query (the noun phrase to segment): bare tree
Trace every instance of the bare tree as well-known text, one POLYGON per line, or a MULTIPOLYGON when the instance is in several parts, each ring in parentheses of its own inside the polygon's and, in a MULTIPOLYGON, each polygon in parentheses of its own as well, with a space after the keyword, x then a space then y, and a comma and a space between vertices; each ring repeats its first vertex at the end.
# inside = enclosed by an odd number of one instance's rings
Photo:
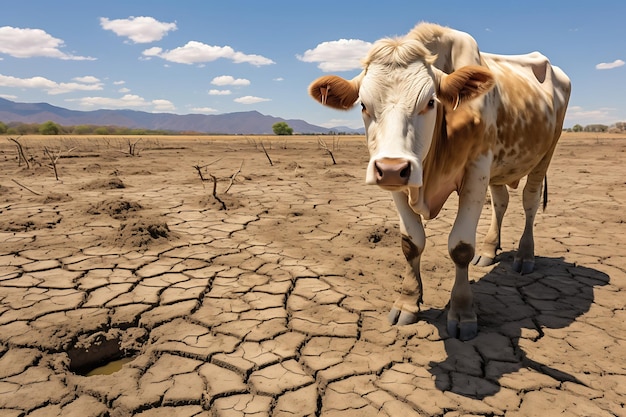
MULTIPOLYGON (((330 156, 334 165, 336 165, 336 161, 334 157, 333 153, 328 147, 324 140, 318 137, 318 143, 321 149, 322 149, 327 152, 330 156)), ((335 144, 333 140, 333 146, 335 144)))
MULTIPOLYGON (((58 181, 59 179, 57 167, 57 163, 60 157, 61 157, 62 152, 59 148, 59 150, 55 156, 47 147, 44 147, 44 154, 49 158, 50 162, 50 163, 49 167, 53 169, 55 175, 55 179, 58 181)), ((68 154, 74 150, 76 148, 72 148, 66 151, 68 154)))
POLYGON ((233 184, 236 176, 240 173, 244 163, 243 159, 238 170, 231 176, 229 185, 225 191, 225 195, 229 191, 233 184))
POLYGON ((260 142, 260 144, 271 166, 273 166, 273 163, 263 143, 264 142, 260 142))
POLYGON ((224 201, 219 198, 217 194, 217 180, 215 176, 211 174, 209 174, 211 177, 213 181, 213 186, 212 195, 216 201, 218 201, 221 205, 221 209, 223 210, 227 210, 226 203, 225 205, 224 201))
POLYGON ((23 148, 20 142, 16 139, 10 138, 6 138, 10 141, 14 142, 17 148, 18 156, 18 166, 21 166, 22 160, 26 165, 29 170, 30 169, 30 165, 28 160, 25 156, 23 148))

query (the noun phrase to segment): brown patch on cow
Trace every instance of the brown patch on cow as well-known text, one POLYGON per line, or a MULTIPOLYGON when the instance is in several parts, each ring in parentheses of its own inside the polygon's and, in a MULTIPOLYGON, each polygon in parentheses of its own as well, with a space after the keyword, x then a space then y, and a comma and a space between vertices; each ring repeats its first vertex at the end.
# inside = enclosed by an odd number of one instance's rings
POLYGON ((403 253, 407 261, 411 262, 411 261, 420 256, 420 251, 418 247, 411 241, 410 237, 406 235, 402 235, 401 241, 401 245, 403 253))
POLYGON ((473 246, 469 244, 464 242, 460 242, 456 247, 451 250, 450 254, 452 259, 457 266, 462 267, 467 267, 472 260, 475 254, 475 250, 473 246))

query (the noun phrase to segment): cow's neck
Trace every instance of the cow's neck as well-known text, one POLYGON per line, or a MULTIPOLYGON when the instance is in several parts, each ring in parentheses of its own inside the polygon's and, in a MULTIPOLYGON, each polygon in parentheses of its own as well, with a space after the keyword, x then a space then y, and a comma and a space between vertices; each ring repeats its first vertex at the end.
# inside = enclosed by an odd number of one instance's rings
MULTIPOLYGON (((474 111, 469 105, 447 112, 441 105, 438 110, 437 122, 431 146, 424 162, 423 186, 420 194, 420 198, 428 209, 430 214, 425 218, 435 218, 450 195, 453 191, 459 191, 462 185, 467 163, 475 159, 484 152, 481 135, 475 135, 481 130, 481 126, 474 123, 474 111)), ((410 200, 415 200, 415 194, 410 200)))

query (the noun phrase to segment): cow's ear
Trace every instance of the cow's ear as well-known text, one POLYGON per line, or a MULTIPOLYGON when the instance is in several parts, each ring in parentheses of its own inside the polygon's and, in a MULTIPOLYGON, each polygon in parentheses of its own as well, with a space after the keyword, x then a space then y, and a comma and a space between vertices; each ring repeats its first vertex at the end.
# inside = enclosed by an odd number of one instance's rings
POLYGON ((332 75, 323 76, 315 80, 309 87, 309 94, 317 101, 323 105, 342 110, 349 110, 357 101, 359 97, 359 89, 361 76, 358 76, 351 80, 347 80, 338 76, 332 75))
POLYGON ((490 91, 496 83, 492 74, 487 68, 479 66, 464 66, 449 74, 440 73, 437 94, 439 100, 455 109, 463 102, 476 98, 490 91))

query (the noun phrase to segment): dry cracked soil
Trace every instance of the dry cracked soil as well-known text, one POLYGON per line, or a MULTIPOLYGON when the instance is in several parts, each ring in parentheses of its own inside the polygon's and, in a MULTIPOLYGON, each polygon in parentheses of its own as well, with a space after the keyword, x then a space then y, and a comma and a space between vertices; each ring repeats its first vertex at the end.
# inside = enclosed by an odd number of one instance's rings
MULTIPOLYGON (((626 315, 623 292, 626 288, 626 167, 626 136, 565 133, 549 170, 549 205, 536 221, 537 272, 522 276, 511 271, 512 257, 524 224, 520 190, 513 190, 503 229, 503 250, 495 266, 470 270, 479 322, 479 335, 467 343, 446 337, 445 312, 454 269, 447 253, 447 236, 454 218, 456 199, 453 195, 438 218, 425 223, 428 242, 423 258, 424 304, 417 324, 396 327, 385 318, 400 286, 404 266, 396 214, 389 194, 363 183, 368 156, 363 137, 324 137, 336 165, 315 137, 199 137, 91 138, 20 137, 26 161, 19 160, 16 143, 3 139, 0 148, 0 416, 152 417, 441 416, 626 416, 626 315)), ((480 241, 487 229, 490 213, 486 204, 477 235, 480 241)))

